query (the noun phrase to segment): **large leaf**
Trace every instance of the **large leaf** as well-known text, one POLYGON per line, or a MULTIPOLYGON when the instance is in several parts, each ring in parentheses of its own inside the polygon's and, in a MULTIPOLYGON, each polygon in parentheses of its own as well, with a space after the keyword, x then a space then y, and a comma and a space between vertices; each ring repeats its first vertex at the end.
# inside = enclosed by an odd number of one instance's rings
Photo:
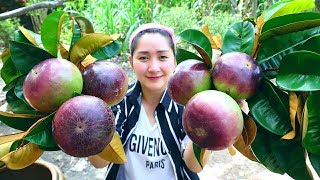
POLYGON ((202 58, 195 54, 189 51, 179 48, 177 48, 176 53, 176 58, 177 64, 181 63, 182 61, 190 59, 194 59, 202 61, 205 61, 202 58))
POLYGON ((75 17, 75 20, 81 31, 81 36, 85 36, 87 34, 94 33, 94 29, 92 24, 89 20, 84 17, 75 17))
POLYGON ((24 138, 24 139, 29 141, 40 146, 49 147, 57 147, 57 145, 52 134, 52 121, 55 113, 53 113, 48 116, 42 119, 43 120, 29 132, 24 138))
POLYGON ((262 33, 259 38, 260 43, 264 41, 273 37, 288 33, 300 31, 320 26, 320 13, 309 12, 307 13, 291 14, 275 18, 270 20, 265 23, 262 29, 262 33))
POLYGON ((291 53, 284 56, 280 64, 278 75, 276 79, 277 84, 282 88, 286 90, 295 91, 315 91, 320 90, 320 73, 319 69, 320 65, 320 54, 315 53, 308 51, 298 51, 291 53))
POLYGON ((265 20, 266 21, 272 18, 273 18, 285 15, 290 14, 298 13, 307 10, 312 9, 315 7, 314 0, 285 0, 274 4, 266 11, 265 20))
MULTIPOLYGON (((275 153, 271 147, 270 145, 272 140, 271 138, 270 140, 270 133, 267 132, 269 131, 265 131, 261 126, 258 129, 255 139, 251 146, 252 149, 256 157, 259 161, 262 164, 268 169, 273 172, 281 174, 284 174, 285 172, 280 166, 280 165, 276 158, 275 153)), ((280 138, 276 140, 277 141, 279 141, 280 138)))
POLYGON ((3 87, 2 91, 5 91, 3 92, 8 91, 12 89, 13 89, 17 82, 22 76, 23 78, 23 75, 19 75, 21 76, 18 76, 13 79, 7 84, 3 87))
POLYGON ((19 132, 19 133, 4 135, 0 136, 0 145, 3 144, 10 142, 14 142, 14 141, 22 139, 26 134, 28 132, 19 132))
POLYGON ((45 18, 41 27, 41 38, 43 45, 48 52, 54 56, 57 56, 58 49, 61 30, 63 19, 64 21, 65 13, 62 11, 57 11, 50 14, 45 18))
POLYGON ((11 142, 5 142, 7 143, 0 144, 0 158, 1 158, 10 152, 11 145, 13 144, 13 141, 9 141, 11 142))
POLYGON ((317 92, 310 92, 308 96, 307 103, 307 110, 308 122, 306 128, 305 134, 303 134, 303 138, 302 142, 304 147, 310 152, 314 154, 320 155, 320 104, 320 91, 315 91, 317 92))
POLYGON ((14 89, 10 89, 6 94, 6 98, 8 105, 7 109, 13 112, 13 113, 24 114, 39 114, 39 112, 37 111, 28 104, 25 100, 20 100, 22 99, 18 98, 14 92, 14 89))
POLYGON ((314 28, 306 30, 292 33, 291 33, 278 36, 271 38, 263 42, 259 47, 256 61, 258 62, 260 66, 263 70, 268 69, 278 69, 281 59, 287 54, 295 50, 299 50, 299 45, 300 45, 307 41, 307 40, 320 33, 320 28, 314 28))
POLYGON ((16 30, 14 33, 14 41, 28 44, 32 45, 32 44, 25 36, 21 31, 22 30, 16 30))
POLYGON ((211 35, 208 24, 206 24, 202 29, 202 31, 208 38, 211 44, 212 49, 220 49, 222 46, 222 40, 220 34, 217 34, 214 36, 211 35))
POLYGON ((308 155, 311 163, 316 172, 317 172, 318 176, 320 176, 320 155, 316 155, 312 153, 308 152, 308 155))
MULTIPOLYGON (((94 33, 94 30, 92 25, 90 21, 83 17, 76 17, 72 19, 73 27, 72 25, 73 33, 72 38, 70 46, 70 49, 72 49, 72 47, 75 43, 77 41, 82 37, 86 35, 87 34, 94 33)), ((70 52, 68 55, 68 59, 70 59, 70 52)))
POLYGON ((119 37, 111 35, 111 36, 105 34, 99 33, 92 33, 80 38, 73 46, 70 52, 70 59, 74 64, 78 64, 88 55, 94 52, 102 47, 111 43, 119 37))
POLYGON ((206 149, 202 148, 196 144, 192 142, 194 156, 196 157, 197 161, 202 169, 203 168, 202 161, 203 163, 203 158, 205 150, 206 149))
POLYGON ((301 45, 300 50, 305 50, 314 52, 320 54, 320 34, 319 34, 315 36, 314 36, 306 41, 301 45))
POLYGON ((271 17, 273 15, 280 9, 285 6, 288 2, 292 2, 294 0, 283 0, 281 1, 276 3, 272 5, 265 11, 264 20, 264 21, 268 21, 271 17))
POLYGON ((212 67, 212 50, 210 41, 205 34, 200 31, 193 29, 189 29, 185 30, 179 34, 178 35, 179 38, 193 45, 195 48, 199 53, 203 59, 210 68, 212 67))
POLYGON ((24 131, 26 130, 35 122, 39 119, 39 116, 35 115, 25 114, 13 114, 0 111, 0 121, 7 125, 7 126, 20 130, 24 131))
POLYGON ((252 145, 251 145, 254 152, 257 157, 262 164, 271 171, 282 174, 286 173, 295 179, 304 179, 306 180, 311 178, 308 172, 305 160, 305 151, 299 142, 298 138, 291 140, 281 140, 280 137, 271 133, 260 126, 258 127, 257 135, 252 145))
MULTIPOLYGON (((40 40, 41 41, 40 37, 41 38, 38 34, 36 34, 33 32, 24 28, 25 27, 19 26, 19 28, 21 32, 28 41, 35 46, 39 47, 38 46, 42 43, 39 43, 39 38, 40 40)), ((15 41, 17 41, 16 38, 15 41)))
POLYGON ((121 140, 118 134, 116 133, 114 133, 112 140, 108 146, 100 153, 99 152, 98 156, 105 160, 118 164, 124 164, 126 161, 126 157, 121 140))
POLYGON ((70 50, 75 43, 77 41, 81 38, 81 30, 79 25, 75 22, 72 23, 74 23, 73 28, 73 32, 71 41, 70 48, 70 50))
POLYGON ((22 75, 22 73, 18 71, 13 62, 10 56, 3 65, 3 67, 1 69, 1 78, 3 79, 6 84, 8 84, 15 79, 22 75))
POLYGON ((30 165, 36 161, 43 153, 43 150, 40 149, 39 146, 32 143, 29 143, 16 150, 11 152, 0 159, 0 162, 4 162, 5 163, 7 168, 14 170, 22 169, 30 165))
POLYGON ((224 36, 223 40, 222 51, 223 54, 230 52, 242 52, 251 55, 253 50, 254 44, 254 40, 255 36, 254 27, 252 23, 248 21, 244 21, 246 22, 238 22, 232 25, 228 30, 224 36))
POLYGON ((256 136, 257 128, 255 123, 251 117, 244 113, 242 113, 244 118, 244 127, 242 133, 238 139, 233 145, 238 151, 249 159, 253 161, 258 161, 252 151, 251 146, 251 145, 254 140, 256 136))
POLYGON ((268 130, 278 135, 282 136, 291 131, 292 129, 290 121, 289 110, 289 98, 288 94, 282 91, 276 87, 273 83, 266 79, 263 79, 259 88, 256 92, 254 96, 247 100, 249 108, 254 120, 255 120, 261 125, 268 130))
POLYGON ((25 78, 25 76, 21 77, 17 82, 17 83, 14 88, 14 92, 16 96, 17 97, 22 100, 27 104, 29 105, 24 96, 23 91, 23 85, 25 78))
POLYGON ((113 41, 113 42, 105 46, 104 46, 97 50, 92 53, 92 56, 97 59, 100 60, 104 60, 109 59, 119 53, 119 52, 121 48, 121 44, 117 41, 113 41))
POLYGON ((283 139, 293 139, 295 137, 296 133, 296 117, 298 109, 299 103, 298 98, 295 92, 287 92, 289 93, 289 97, 290 117, 291 127, 292 125, 293 130, 288 133, 281 138, 283 139))
POLYGON ((12 59, 13 62, 18 71, 19 71, 24 74, 26 74, 37 64, 47 59, 55 57, 43 50, 32 45, 13 41, 9 41, 10 48, 10 52, 12 59))

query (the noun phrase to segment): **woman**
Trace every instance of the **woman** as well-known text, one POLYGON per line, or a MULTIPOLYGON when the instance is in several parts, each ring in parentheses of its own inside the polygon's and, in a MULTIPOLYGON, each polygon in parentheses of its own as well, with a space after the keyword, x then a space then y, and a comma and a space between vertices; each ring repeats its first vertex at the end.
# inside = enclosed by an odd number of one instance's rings
MULTIPOLYGON (((182 117, 183 107, 171 100, 166 90, 169 79, 173 72, 176 65, 175 54, 175 38, 172 29, 155 23, 151 23, 140 26, 137 30, 132 33, 129 43, 130 51, 129 62, 138 80, 134 85, 130 87, 126 96, 119 104, 113 107, 116 118, 116 129, 121 138, 128 162, 122 165, 114 164, 109 164, 107 175, 107 179, 127 179, 131 180, 136 179, 163 179, 167 180, 174 179, 199 179, 196 173, 202 170, 194 155, 192 147, 192 143, 186 135, 182 126, 182 117)), ((103 167, 109 163, 96 156, 90 158, 91 163, 96 167, 103 167)), ((206 150, 202 163, 205 164, 209 158, 210 152, 206 150)))

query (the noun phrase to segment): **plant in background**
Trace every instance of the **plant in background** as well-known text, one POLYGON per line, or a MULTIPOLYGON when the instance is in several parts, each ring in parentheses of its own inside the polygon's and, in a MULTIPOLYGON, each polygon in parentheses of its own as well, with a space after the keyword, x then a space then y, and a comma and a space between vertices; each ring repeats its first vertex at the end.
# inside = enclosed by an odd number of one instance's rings
POLYGON ((12 33, 19 25, 19 20, 16 18, 11 18, 13 19, 9 19, 2 21, 0 21, 0 47, 8 48, 9 46, 9 40, 13 38, 13 34, 12 33))

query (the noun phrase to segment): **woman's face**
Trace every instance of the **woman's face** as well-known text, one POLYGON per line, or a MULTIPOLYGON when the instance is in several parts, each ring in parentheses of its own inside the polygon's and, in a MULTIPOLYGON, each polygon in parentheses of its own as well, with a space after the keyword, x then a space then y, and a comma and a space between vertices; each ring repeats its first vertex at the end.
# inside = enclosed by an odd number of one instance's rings
POLYGON ((175 57, 172 49, 167 38, 162 35, 158 33, 146 33, 139 38, 136 45, 136 49, 134 50, 133 55, 129 57, 129 60, 138 80, 139 80, 144 91, 149 91, 154 92, 158 91, 163 92, 167 86, 168 81, 173 72, 176 65, 175 57))

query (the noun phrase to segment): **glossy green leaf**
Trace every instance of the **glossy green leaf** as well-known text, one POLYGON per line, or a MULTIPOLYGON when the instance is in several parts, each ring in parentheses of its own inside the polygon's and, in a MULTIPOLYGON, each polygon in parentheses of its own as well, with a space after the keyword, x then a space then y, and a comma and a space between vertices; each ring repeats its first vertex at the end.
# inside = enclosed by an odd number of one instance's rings
POLYGON ((308 51, 295 51, 295 52, 288 54, 284 56, 280 64, 279 70, 276 81, 278 85, 282 88, 286 90, 295 91, 315 91, 320 90, 320 73, 319 69, 320 65, 320 54, 308 51))
POLYGON ((61 31, 62 24, 65 16, 65 13, 62 11, 57 11, 50 14, 45 18, 41 27, 41 40, 46 50, 52 55, 56 57, 57 55, 59 44, 60 35, 61 31))
POLYGON ((18 77, 22 75, 22 73, 17 70, 10 56, 3 65, 3 67, 1 69, 1 77, 7 85, 9 83, 18 77))
POLYGON ((14 141, 11 146, 10 148, 10 152, 15 150, 21 146, 23 142, 23 140, 21 139, 14 141))
POLYGON ((308 12, 306 13, 293 14, 277 17, 272 19, 266 22, 263 26, 259 40, 260 43, 264 41, 273 37, 281 35, 304 30, 320 26, 320 13, 308 12))
POLYGON ((57 147, 57 145, 52 134, 52 121, 55 113, 53 113, 48 116, 41 122, 30 131, 24 138, 24 139, 29 141, 35 144, 46 147, 57 147))
POLYGON ((17 97, 22 100, 27 104, 28 104, 28 103, 25 98, 23 94, 23 84, 25 79, 25 75, 24 77, 21 77, 17 82, 17 83, 14 88, 14 92, 16 96, 17 97))
POLYGON ((29 116, 21 114, 13 114, 7 113, 0 111, 0 121, 7 125, 8 126, 18 130, 25 131, 31 127, 39 118, 40 117, 33 116, 29 116))
POLYGON ((315 36, 313 36, 313 37, 309 39, 301 45, 300 50, 305 50, 314 52, 320 54, 320 34, 319 34, 315 36))
POLYGON ((179 34, 178 35, 179 38, 193 45, 195 48, 199 53, 203 59, 210 68, 212 67, 212 49, 210 41, 205 34, 200 31, 193 29, 189 29, 185 30, 179 34))
POLYGON ((83 36, 90 33, 94 33, 94 29, 92 24, 89 20, 84 17, 75 17, 75 20, 77 24, 78 24, 81 31, 81 33, 82 35, 80 36, 83 36))
POLYGON ((120 42, 116 41, 113 41, 113 42, 105 46, 104 46, 97 50, 92 53, 91 55, 95 58, 99 60, 104 60, 109 59, 113 57, 118 54, 121 48, 121 46, 120 42))
POLYGON ((17 70, 24 74, 26 74, 37 64, 47 59, 55 57, 43 50, 32 45, 27 44, 13 41, 9 41, 11 58, 17 70))
POLYGON ((68 53, 68 60, 70 60, 70 55, 71 51, 69 50, 71 50, 73 46, 76 42, 77 41, 81 38, 81 31, 79 25, 75 22, 71 22, 74 23, 73 26, 73 32, 71 41, 70 46, 68 53))
POLYGON ((202 148, 197 145, 198 144, 192 143, 193 147, 194 154, 201 168, 203 168, 202 161, 202 154, 201 156, 202 152, 202 148))
POLYGON ((111 43, 118 38, 116 36, 116 38, 111 35, 111 36, 105 34, 99 33, 92 33, 80 38, 73 46, 70 52, 70 59, 74 64, 78 64, 79 63, 88 55, 94 52, 102 47, 107 45, 111 43))
POLYGON ((317 92, 311 92, 308 94, 307 103, 307 109, 308 121, 305 134, 303 134, 302 144, 308 151, 314 154, 320 155, 320 104, 320 91, 315 91, 317 92))
POLYGON ((24 101, 20 99, 16 96, 14 92, 14 88, 12 89, 10 89, 6 94, 6 98, 8 105, 8 107, 7 108, 14 113, 21 114, 38 114, 40 113, 31 107, 24 101))
POLYGON ((7 84, 3 87, 2 91, 5 91, 3 92, 8 91, 13 88, 14 88, 14 87, 17 82, 23 75, 19 75, 21 76, 18 76, 12 80, 7 84))
POLYGON ((320 155, 316 155, 312 153, 308 152, 308 155, 311 163, 314 169, 318 175, 319 177, 320 175, 320 155))
POLYGON ((299 50, 299 46, 314 36, 318 35, 320 32, 320 28, 314 28, 310 29, 298 32, 291 33, 271 38, 263 42, 259 47, 256 60, 263 70, 268 69, 278 69, 281 59, 287 54, 295 50, 299 50))
POLYGON ((244 21, 246 22, 238 22, 232 25, 228 30, 224 36, 222 46, 222 53, 224 54, 230 52, 242 52, 248 54, 252 54, 254 44, 254 40, 255 36, 254 27, 252 23, 248 21, 244 21))
POLYGON ((32 31, 25 28, 21 26, 19 26, 19 30, 23 33, 24 37, 27 38, 30 43, 37 47, 39 47, 41 44, 42 46, 41 37, 39 34, 37 34, 32 31))
POLYGON ((268 21, 272 15, 274 15, 277 11, 283 7, 288 3, 294 1, 292 0, 282 0, 282 1, 275 3, 268 8, 265 13, 264 20, 264 21, 268 21))
POLYGON ((203 62, 205 61, 202 58, 195 54, 189 51, 179 48, 177 48, 176 51, 176 58, 177 64, 178 64, 185 60, 190 59, 194 59, 199 60, 203 62))
POLYGON ((292 130, 289 113, 289 98, 288 94, 282 91, 271 82, 267 79, 263 79, 259 88, 254 95, 254 96, 247 100, 249 108, 253 118, 262 126, 271 132, 276 134, 282 136, 286 134, 292 130))
MULTIPOLYGON (((270 145, 272 140, 270 137, 271 134, 260 126, 258 125, 257 124, 258 129, 257 130, 256 136, 252 144, 251 143, 251 148, 259 162, 263 165, 269 170, 276 173, 280 174, 284 174, 285 172, 280 166, 280 165, 276 158, 275 153, 271 147, 270 145)), ((278 141, 280 140, 280 136, 277 140, 278 141)))
POLYGON ((266 21, 272 18, 273 18, 289 14, 299 13, 300 12, 312 9, 315 7, 314 0, 285 0, 274 4, 266 11, 265 20, 266 21))
POLYGON ((14 41, 18 42, 25 43, 32 45, 32 44, 24 35, 20 30, 16 30, 14 33, 14 41))
POLYGON ((57 151, 61 150, 59 147, 59 146, 52 147, 40 146, 39 147, 40 149, 46 151, 57 151))
POLYGON ((311 178, 308 172, 305 160, 305 150, 301 145, 298 138, 291 140, 282 140, 281 137, 271 133, 262 127, 258 125, 258 129, 256 137, 254 141, 251 146, 254 153, 261 163, 267 168, 271 171, 277 173, 282 174, 286 173, 294 179, 304 179, 306 180, 311 178))

